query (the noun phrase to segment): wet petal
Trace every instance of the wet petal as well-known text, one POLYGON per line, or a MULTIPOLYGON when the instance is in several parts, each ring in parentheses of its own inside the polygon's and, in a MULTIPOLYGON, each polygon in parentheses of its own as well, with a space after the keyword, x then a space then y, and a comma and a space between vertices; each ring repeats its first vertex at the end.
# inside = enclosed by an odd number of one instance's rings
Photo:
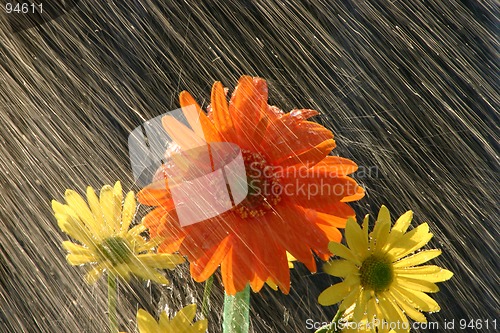
POLYGON ((364 237, 364 233, 358 223, 353 218, 349 218, 346 225, 345 237, 348 245, 351 250, 359 256, 363 257, 367 254, 368 250, 368 239, 364 237))
POLYGON ((327 306, 335 304, 343 300, 351 291, 350 287, 346 282, 342 282, 331 286, 326 289, 319 295, 318 300, 319 303, 324 306, 327 306))
POLYGON ((333 260, 328 262, 323 265, 323 271, 333 276, 339 277, 343 277, 343 278, 359 270, 357 266, 352 263, 351 261, 345 260, 333 260))
POLYGON ((137 314, 137 324, 140 331, 141 332, 157 332, 159 328, 157 323, 153 316, 151 315, 146 311, 140 308, 137 314))
POLYGON ((172 269, 176 267, 176 266, 185 262, 185 260, 182 256, 174 254, 162 254, 152 253, 150 254, 146 254, 138 255, 137 258, 141 264, 147 267, 162 269, 172 269))
POLYGON ((454 274, 450 271, 442 268, 438 266, 432 265, 424 266, 404 268, 395 269, 395 272, 398 276, 424 280, 431 282, 442 282, 450 279, 454 274))
POLYGON ((114 195, 114 191, 112 187, 108 185, 102 187, 100 194, 100 206, 102 210, 104 218, 105 224, 103 229, 102 238, 107 238, 114 234, 114 232, 119 224, 119 216, 116 215, 116 210, 115 205, 116 203, 114 195))
POLYGON ((417 265, 422 264, 440 255, 441 254, 441 250, 437 249, 432 249, 434 250, 430 250, 422 251, 416 254, 409 257, 407 257, 398 261, 394 263, 394 268, 408 267, 417 265))
POLYGON ((355 254, 348 248, 342 244, 334 242, 330 242, 328 246, 329 250, 335 255, 345 259, 357 265, 361 265, 361 262, 359 257, 355 254))
POLYGON ((130 191, 126 196, 123 206, 122 216, 121 219, 121 228, 120 232, 123 236, 127 233, 130 226, 135 215, 136 209, 136 204, 134 192, 130 191))
POLYGON ((190 326, 192 321, 194 320, 196 313, 196 304, 192 304, 185 307, 179 311, 171 321, 171 326, 179 328, 179 330, 190 326))
POLYGON ((219 82, 215 82, 212 89, 211 99, 212 113, 214 121, 214 125, 225 141, 232 142, 238 142, 236 137, 235 132, 234 126, 229 111, 228 105, 222 84, 219 82))
POLYGON ((419 249, 429 242, 433 235, 429 231, 429 227, 427 223, 425 223, 418 226, 418 227, 403 235, 398 239, 394 241, 389 240, 386 249, 388 249, 388 253, 395 259, 399 259, 419 249))
POLYGON ((162 117, 162 125, 164 129, 168 134, 173 141, 180 146, 182 150, 187 151, 194 148, 207 145, 206 144, 205 140, 201 138, 192 130, 172 116, 168 115, 162 117))
POLYGON ((396 282, 401 286, 407 289, 410 289, 418 291, 430 293, 434 293, 439 291, 439 287, 435 284, 431 282, 426 280, 416 279, 405 277, 397 274, 396 278, 396 282))
POLYGON ((73 266, 77 266, 94 262, 96 261, 96 259, 93 254, 89 253, 91 254, 68 254, 66 257, 68 264, 73 266))
POLYGON ((182 91, 179 96, 179 99, 181 107, 186 118, 191 127, 198 136, 203 139, 208 143, 212 142, 216 142, 220 141, 220 137, 219 133, 210 119, 206 115, 191 95, 186 91, 182 91))
POLYGON ((86 283, 91 285, 96 283, 98 279, 102 276, 105 266, 104 264, 98 264, 88 271, 89 272, 85 275, 85 279, 86 283))
POLYGON ((65 198, 70 208, 74 211, 87 227, 91 232, 93 234, 97 236, 99 229, 93 214, 84 200, 79 194, 71 190, 67 190, 65 194, 65 198))
POLYGON ((298 155, 292 155, 278 162, 283 167, 289 166, 298 165, 303 165, 309 167, 315 165, 326 157, 336 145, 334 139, 326 140, 312 148, 298 155))
POLYGON ((393 297, 397 304, 404 312, 407 315, 412 319, 418 322, 427 322, 426 318, 425 317, 421 312, 417 311, 413 305, 406 300, 408 299, 403 298, 400 293, 392 291, 390 294, 393 297))
POLYGON ((438 303, 425 293, 418 291, 405 288, 401 286, 394 286, 393 288, 398 292, 406 299, 413 304, 418 309, 422 311, 431 312, 435 312, 440 310, 438 303))

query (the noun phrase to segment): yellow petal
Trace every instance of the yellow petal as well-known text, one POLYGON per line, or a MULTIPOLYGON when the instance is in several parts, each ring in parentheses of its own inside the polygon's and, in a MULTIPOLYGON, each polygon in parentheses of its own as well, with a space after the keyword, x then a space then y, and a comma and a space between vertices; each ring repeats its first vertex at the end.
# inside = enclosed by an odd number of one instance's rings
POLYGON ((189 327, 194 319, 196 314, 196 304, 192 304, 185 307, 178 312, 175 316, 171 322, 173 326, 182 327, 189 327))
POLYGON ((58 224, 61 230, 69 235, 69 236, 83 244, 87 245, 88 248, 94 246, 95 242, 91 237, 90 232, 85 228, 80 221, 70 216, 66 215, 64 219, 62 217, 58 217, 58 224))
POLYGON ((103 238, 108 238, 115 234, 115 231, 119 225, 119 214, 117 217, 115 206, 116 202, 113 193, 113 189, 110 185, 106 185, 101 188, 100 194, 100 206, 102 210, 105 222, 104 230, 103 234, 103 238))
POLYGON ((406 299, 410 302, 418 309, 422 311, 431 312, 435 312, 440 310, 440 308, 436 301, 426 294, 418 291, 407 289, 403 287, 399 286, 392 287, 398 292, 406 299))
POLYGON ((135 196, 133 191, 131 191, 127 193, 124 203, 121 220, 121 228, 120 233, 124 236, 126 235, 135 215, 136 209, 136 205, 135 196))
POLYGON ((142 309, 139 309, 137 315, 137 324, 140 332, 143 333, 157 333, 159 328, 159 327, 155 319, 146 311, 142 309))
POLYGON ((396 278, 396 282, 401 286, 407 289, 410 289, 419 291, 423 292, 434 293, 439 291, 439 287, 433 283, 425 280, 415 279, 404 277, 397 275, 396 278))
POLYGON ((355 254, 348 248, 342 244, 335 242, 330 242, 328 245, 329 250, 335 255, 345 259, 354 263, 361 266, 361 262, 358 256, 355 254))
POLYGON ((352 320, 356 323, 360 323, 364 316, 366 311, 367 311, 367 303, 370 298, 370 291, 366 290, 362 290, 364 291, 360 292, 358 297, 354 311, 352 320))
POLYGON ((140 235, 142 233, 147 230, 147 228, 146 226, 142 224, 139 224, 135 226, 128 231, 126 238, 132 240, 136 237, 140 235))
POLYGON ((271 288, 276 291, 278 290, 278 287, 276 283, 274 283, 272 279, 268 278, 266 281, 266 284, 271 288))
POLYGON ((70 241, 63 241, 62 243, 62 247, 69 252, 73 254, 85 255, 89 255, 93 252, 91 250, 87 248, 80 245, 74 243, 70 241))
POLYGON ((132 243, 135 242, 135 252, 137 253, 146 252, 150 251, 161 244, 164 240, 164 238, 158 236, 146 242, 143 237, 137 236, 131 240, 132 243))
POLYGON ((416 308, 398 293, 393 291, 389 293, 394 299, 399 307, 405 312, 405 314, 415 321, 420 322, 427 322, 426 317, 420 312, 415 309, 416 308))
POLYGON ((440 255, 441 254, 441 250, 437 249, 434 249, 430 250, 422 251, 416 254, 409 257, 407 257, 396 262, 393 265, 394 268, 408 267, 422 264, 440 255))
POLYGON ((368 239, 364 237, 363 232, 361 228, 355 220, 351 217, 349 217, 346 224, 346 240, 348 245, 351 250, 359 256, 363 257, 367 254, 368 250, 368 239))
POLYGON ((136 276, 146 281, 149 280, 156 282, 160 284, 165 284, 163 285, 169 284, 169 280, 164 276, 154 269, 141 265, 140 266, 131 264, 133 265, 128 266, 129 270, 136 276))
POLYGON ((326 289, 319 295, 318 300, 319 304, 326 306, 332 305, 337 303, 344 299, 351 291, 350 285, 348 285, 345 281, 331 286, 326 289))
POLYGON ((208 325, 208 320, 204 319, 198 321, 191 326, 191 330, 190 330, 187 332, 194 333, 205 333, 207 329, 208 325))
POLYGON ((450 279, 454 274, 450 271, 442 268, 438 266, 432 265, 428 265, 424 266, 421 266, 405 268, 399 268, 394 271, 398 276, 407 277, 415 279, 419 279, 424 280, 431 282, 442 282, 450 279))
POLYGON ((355 287, 351 289, 349 293, 343 300, 339 307, 340 312, 341 311, 345 311, 349 308, 354 305, 359 296, 362 292, 360 286, 355 286, 355 287))
POLYGON ((329 262, 328 262, 323 265, 323 271, 333 276, 339 277, 343 277, 343 278, 349 275, 358 271, 358 267, 351 262, 346 260, 334 260, 329 262))
POLYGON ((368 236, 369 234, 368 230, 369 226, 369 214, 366 214, 363 220, 363 226, 362 224, 363 233, 363 237, 368 240, 368 236))
POLYGON ((73 266, 77 266, 94 262, 96 261, 95 257, 93 255, 77 254, 68 254, 66 257, 67 263, 73 266))
POLYGON ((96 283, 98 279, 102 276, 104 269, 105 265, 103 264, 98 264, 88 271, 89 272, 85 275, 85 279, 86 283, 91 285, 96 283))
POLYGON ((121 183, 120 181, 117 181, 113 187, 114 207, 115 224, 114 225, 114 234, 116 234, 120 233, 121 227, 121 221, 123 202, 123 193, 121 183))
POLYGON ((98 226, 95 219, 93 214, 89 208, 87 204, 79 194, 71 190, 67 190, 65 194, 65 198, 69 206, 78 216, 83 222, 93 235, 98 235, 98 226))
POLYGON ((103 236, 102 232, 105 228, 105 224, 104 217, 100 204, 99 199, 96 194, 93 188, 89 186, 88 185, 86 193, 88 204, 92 212, 97 225, 99 226, 98 229, 98 233, 97 231, 96 237, 101 240, 104 239, 103 236))
POLYGON ((387 248, 389 254, 394 258, 399 259, 419 249, 429 242, 433 235, 429 231, 429 227, 427 223, 425 223, 396 239, 389 240, 391 241, 387 248))
MULTIPOLYGON (((379 217, 371 234, 372 237, 370 245, 370 248, 377 252, 381 251, 385 245, 386 245, 390 230, 390 217, 384 216, 386 214, 382 214, 381 218, 379 213, 379 217)), ((388 215, 388 210, 387 213, 388 215)))
POLYGON ((413 212, 410 210, 405 213, 398 218, 393 227, 391 232, 396 232, 405 233, 407 230, 412 220, 413 216, 413 212))
POLYGON ((390 213, 388 209, 385 205, 382 205, 379 211, 379 212, 376 223, 388 223, 390 226, 391 222, 390 213))
POLYGON ((64 205, 59 202, 55 200, 52 200, 51 202, 52 208, 54 212, 54 214, 61 214, 65 215, 66 214, 66 210, 65 205, 64 205))
POLYGON ((390 323, 399 323, 400 327, 398 327, 395 331, 399 333, 409 332, 409 327, 408 320, 405 315, 397 305, 391 298, 390 294, 385 293, 378 299, 380 300, 379 305, 382 311, 384 318, 390 323), (403 327, 408 327, 408 329, 404 329, 403 327))
POLYGON ((390 246, 392 244, 400 241, 400 240, 408 229, 409 226, 413 217, 413 211, 409 210, 398 218, 391 231, 387 240, 387 243, 383 250, 387 250, 390 246))
POLYGON ((177 265, 181 264, 185 262, 185 260, 182 256, 174 254, 167 254, 163 253, 159 254, 155 253, 150 253, 152 254, 147 254, 137 255, 137 259, 139 260, 141 264, 147 267, 163 269, 173 269, 177 265))

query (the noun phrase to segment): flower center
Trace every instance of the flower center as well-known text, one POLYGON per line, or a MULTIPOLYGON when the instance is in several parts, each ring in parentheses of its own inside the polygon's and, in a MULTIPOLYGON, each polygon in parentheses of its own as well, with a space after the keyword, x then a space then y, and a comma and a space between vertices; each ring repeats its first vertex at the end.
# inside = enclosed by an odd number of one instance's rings
POLYGON ((281 187, 277 178, 274 174, 272 166, 267 163, 263 156, 259 153, 251 152, 247 150, 242 150, 242 155, 245 166, 248 188, 248 193, 245 199, 239 205, 235 207, 235 211, 243 218, 252 218, 262 216, 281 200, 281 187))
POLYGON ((361 266, 360 271, 360 275, 361 285, 365 288, 376 292, 380 292, 388 289, 392 282, 394 277, 392 263, 387 257, 383 256, 372 255, 364 260, 361 266))
POLYGON ((98 244, 98 249, 103 258, 111 262, 113 266, 130 262, 133 253, 129 246, 128 242, 124 239, 120 237, 111 237, 106 239, 99 245, 98 244))

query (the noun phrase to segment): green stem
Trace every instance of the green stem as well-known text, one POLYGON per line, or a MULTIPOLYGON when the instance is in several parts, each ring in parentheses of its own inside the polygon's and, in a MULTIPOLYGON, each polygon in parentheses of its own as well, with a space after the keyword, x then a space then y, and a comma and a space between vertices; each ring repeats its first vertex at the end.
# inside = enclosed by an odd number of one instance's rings
POLYGON ((213 283, 214 277, 212 274, 207 280, 205 283, 202 305, 202 314, 205 319, 208 319, 208 311, 209 313, 208 305, 212 287, 213 283))
POLYGON ((224 299, 224 306, 223 333, 248 333, 249 329, 249 314, 250 292, 250 288, 248 284, 244 290, 240 292, 233 296, 225 294, 224 299))
POLYGON ((119 333, 118 327, 117 310, 117 287, 118 289, 116 278, 113 273, 108 273, 108 311, 109 325, 110 333, 119 333))

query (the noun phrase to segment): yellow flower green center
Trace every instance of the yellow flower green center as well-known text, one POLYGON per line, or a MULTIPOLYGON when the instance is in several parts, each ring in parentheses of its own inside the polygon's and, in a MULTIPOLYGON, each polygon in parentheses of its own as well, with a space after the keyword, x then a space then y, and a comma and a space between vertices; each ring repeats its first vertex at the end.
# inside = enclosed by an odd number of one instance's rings
POLYGON ((376 292, 380 292, 388 289, 393 281, 394 276, 392 263, 386 256, 371 255, 363 261, 360 270, 360 278, 361 284, 365 289, 372 290, 376 292))
POLYGON ((111 262, 113 266, 130 262, 132 257, 133 253, 127 241, 120 237, 111 237, 104 240, 98 247, 99 251, 103 258, 111 262))

